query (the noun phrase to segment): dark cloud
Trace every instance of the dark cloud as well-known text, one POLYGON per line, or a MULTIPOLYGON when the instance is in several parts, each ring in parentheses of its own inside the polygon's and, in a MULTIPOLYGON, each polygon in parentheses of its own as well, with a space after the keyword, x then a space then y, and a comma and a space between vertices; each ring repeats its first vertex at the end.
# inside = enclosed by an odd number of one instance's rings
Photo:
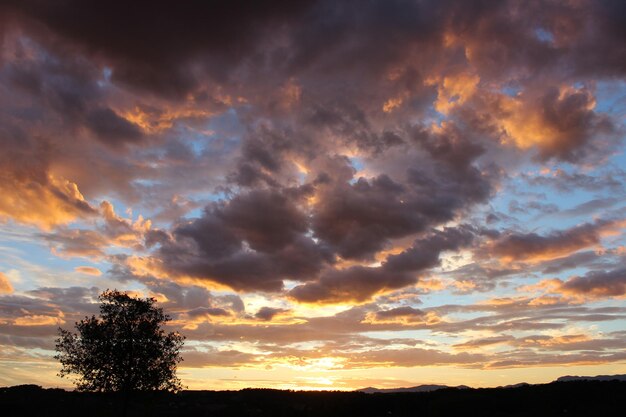
POLYGON ((601 256, 594 252, 590 251, 585 251, 583 252, 576 253, 566 257, 553 260, 542 264, 542 273, 547 274, 556 274, 566 270, 588 266, 595 261, 600 260, 601 256))
POLYGON ((595 108, 596 99, 594 89, 588 85, 564 86, 557 87, 562 82, 554 82, 555 86, 543 83, 538 86, 528 85, 523 92, 515 96, 483 90, 478 91, 462 106, 458 106, 451 112, 459 117, 475 131, 481 132, 495 140, 511 144, 521 149, 532 150, 536 160, 543 162, 554 160, 575 163, 594 160, 596 162, 607 157, 619 142, 619 122, 604 112, 598 112, 595 108))
POLYGON ((403 307, 399 307, 388 310, 383 310, 376 312, 376 318, 380 320, 380 319, 384 319, 402 317, 421 317, 425 314, 423 311, 407 306, 403 307))
POLYGON ((567 217, 582 216, 592 214, 601 210, 609 208, 618 204, 620 200, 616 198, 608 197, 610 198, 597 198, 580 204, 576 206, 566 210, 561 211, 558 215, 560 216, 567 217))
POLYGON ((476 291, 483 292, 494 290, 498 282, 516 275, 520 273, 520 269, 503 267, 499 265, 492 265, 481 262, 479 263, 470 263, 446 272, 446 274, 454 278, 460 285, 452 291, 457 294, 465 294, 476 291))
POLYGON ((534 233, 511 233, 503 234, 499 239, 495 240, 489 249, 489 253, 504 259, 519 261, 547 260, 565 256, 582 249, 593 247, 599 243, 602 233, 615 227, 615 223, 608 221, 597 221, 593 223, 587 223, 561 231, 554 231, 544 236, 534 233))
POLYGON ((509 213, 514 214, 527 214, 531 211, 537 211, 544 214, 548 214, 557 212, 560 210, 556 204, 544 204, 539 202, 533 201, 523 204, 516 200, 511 200, 508 209, 509 213))
POLYGON ((99 233, 93 230, 73 229, 57 229, 54 233, 42 234, 41 236, 51 247, 52 251, 58 255, 70 257, 77 256, 97 258, 105 255, 105 248, 109 245, 109 241, 99 233))
POLYGON ((492 190, 489 175, 482 175, 472 162, 481 152, 480 147, 472 145, 456 131, 443 134, 431 136, 424 132, 415 133, 418 143, 426 149, 433 159, 418 157, 414 162, 423 169, 409 168, 404 174, 406 179, 400 183, 384 173, 369 180, 362 177, 348 183, 342 183, 339 176, 336 182, 321 186, 319 191, 320 203, 314 208, 313 227, 316 237, 323 239, 333 246, 341 257, 349 259, 367 259, 389 244, 390 239, 400 238, 423 231, 438 224, 451 220, 462 209, 487 198, 492 190))
POLYGON ((89 129, 93 131, 98 139, 111 146, 116 147, 120 146, 126 143, 131 143, 139 141, 143 136, 141 130, 135 125, 129 122, 125 119, 117 115, 114 111, 109 108, 103 108, 90 111, 87 115, 86 124, 89 129))
POLYGON ((48 301, 54 303, 64 310, 82 313, 86 314, 97 311, 96 301, 99 294, 99 289, 95 287, 88 288, 84 287, 71 287, 67 288, 49 287, 43 287, 35 290, 28 291, 28 294, 39 299, 48 301))
POLYGON ((571 192, 574 190, 581 189, 589 191, 597 191, 605 188, 615 192, 619 192, 623 191, 623 180, 626 175, 622 170, 612 170, 600 176, 596 176, 578 172, 570 173, 561 169, 557 169, 547 176, 530 176, 524 173, 520 176, 531 185, 551 186, 561 192, 571 192))
POLYGON ((264 306, 255 313, 255 317, 259 319, 264 321, 268 321, 272 320, 272 318, 279 314, 288 312, 289 310, 288 309, 268 307, 269 306, 264 306))
POLYGON ((292 200, 277 192, 258 190, 237 196, 228 202, 218 203, 208 207, 201 218, 179 226, 173 232, 174 240, 163 243, 158 252, 167 270, 177 273, 184 273, 198 278, 213 280, 237 289, 280 290, 284 279, 309 280, 319 272, 324 265, 332 261, 331 253, 322 245, 317 243, 307 236, 307 218, 292 200))
POLYGON ((616 2, 595 2, 591 5, 557 4, 539 4, 520 9, 515 14, 510 12, 513 2, 468 4, 461 2, 414 3, 403 0, 362 4, 356 2, 306 1, 296 3, 279 0, 260 6, 238 1, 228 3, 206 2, 172 9, 142 1, 131 7, 119 2, 97 5, 72 0, 54 7, 34 1, 9 2, 9 8, 24 25, 32 19, 91 54, 105 57, 116 67, 117 77, 122 81, 176 95, 193 88, 199 81, 192 64, 199 65, 216 79, 228 78, 227 71, 243 65, 270 66, 294 73, 309 69, 326 73, 349 69, 356 71, 365 64, 363 71, 375 69, 400 60, 407 51, 420 46, 428 53, 428 47, 441 42, 444 33, 463 35, 471 54, 470 59, 480 70, 493 77, 512 75, 514 68, 535 69, 547 74, 564 65, 575 63, 570 71, 578 75, 599 72, 608 75, 624 74, 624 49, 621 44, 620 13, 614 11, 616 2), (538 28, 550 34, 554 41, 545 41, 536 35, 538 28), (288 40, 279 47, 273 44, 281 35, 288 40), (586 25, 593 25, 594 31, 576 31, 586 25))
POLYGON ((273 252, 293 243, 296 238, 307 231, 307 220, 305 215, 288 196, 279 193, 256 190, 249 193, 236 196, 228 202, 228 207, 224 209, 217 208, 215 216, 241 240, 247 242, 253 250, 265 252, 273 252))
POLYGON ((405 236, 424 229, 427 223, 415 206, 419 203, 404 202, 403 197, 407 195, 406 188, 384 175, 369 181, 361 177, 353 184, 341 184, 324 193, 321 203, 315 208, 314 229, 316 236, 330 243, 337 248, 339 255, 345 258, 360 258, 370 256, 384 247, 386 239, 405 236))
POLYGON ((34 349, 53 350, 55 346, 54 340, 50 338, 44 338, 32 337, 20 336, 8 335, 0 334, 0 345, 7 347, 17 347, 34 349))
POLYGON ((540 145, 540 158, 547 159, 553 157, 569 161, 581 160, 587 151, 589 142, 596 137, 611 133, 615 128, 607 116, 600 115, 592 110, 595 99, 589 90, 579 90, 572 92, 562 92, 557 89, 551 89, 541 98, 541 109, 547 129, 554 132, 552 140, 540 145))
POLYGON ((241 298, 234 294, 220 295, 218 296, 213 294, 204 287, 193 285, 181 285, 175 282, 167 280, 148 278, 141 278, 137 277, 136 279, 140 280, 167 310, 175 313, 176 320, 181 315, 184 317, 190 317, 195 321, 203 317, 218 316, 237 316, 245 312, 245 307, 241 298))
POLYGON ((417 240, 414 243, 410 248, 397 255, 390 255, 383 264, 383 268, 390 271, 419 271, 434 267, 439 264, 439 257, 441 252, 449 250, 457 250, 470 244, 476 235, 473 229, 465 225, 463 225, 455 228, 451 227, 446 227, 441 231, 433 231, 431 234, 417 240))
POLYGON ((98 308, 94 300, 99 292, 97 288, 73 287, 66 288, 46 287, 26 292, 28 296, 22 295, 6 295, 0 296, 0 344, 5 344, 9 346, 22 346, 30 348, 36 347, 46 349, 52 349, 54 345, 54 338, 58 333, 58 327, 79 320, 85 316, 97 313, 98 308))
POLYGON ((587 295, 593 297, 618 297, 626 294, 626 268, 622 268, 609 271, 592 271, 583 276, 579 276, 568 279, 560 288, 561 291, 572 294, 583 295, 587 295))
POLYGON ((362 302, 368 300, 375 294, 381 291, 397 289, 416 283, 418 278, 409 274, 400 272, 396 273, 379 268, 357 266, 342 270, 331 270, 323 274, 317 281, 298 286, 291 290, 289 294, 295 299, 301 302, 313 303, 317 302, 328 303, 351 302, 362 302))
POLYGON ((288 293, 298 301, 307 302, 334 303, 351 301, 362 302, 381 292, 402 288, 417 283, 419 274, 438 265, 441 252, 448 250, 455 250, 467 245, 473 240, 474 234, 470 229, 460 227, 458 228, 446 228, 442 231, 435 231, 415 241, 411 247, 397 255, 391 255, 378 267, 354 266, 346 269, 326 271, 317 281, 308 283, 296 287, 288 293))
POLYGON ((202 317, 221 316, 228 316, 231 314, 227 310, 217 307, 209 308, 203 307, 199 307, 194 309, 187 311, 186 315, 193 319, 197 319, 202 317))
MULTIPOLYGON (((224 65, 232 67, 240 64, 248 54, 253 55, 255 48, 270 40, 272 32, 267 30, 272 27, 280 28, 298 18, 311 2, 301 2, 275 1, 262 6, 238 1, 225 4, 218 2, 195 3, 176 8, 164 7, 148 2, 140 2, 130 7, 119 2, 102 5, 70 1, 57 8, 35 1, 31 2, 12 2, 8 9, 16 11, 17 17, 25 17, 22 24, 29 23, 29 19, 42 23, 44 27, 79 46, 87 53, 104 56, 115 69, 114 79, 125 83, 179 98, 201 82, 194 74, 192 67, 194 63, 199 63, 215 78, 222 79, 228 76, 224 65), (205 61, 210 55, 211 61, 205 61)), ((41 31, 41 36, 46 36, 46 31, 41 31)))
POLYGON ((466 349, 472 349, 481 348, 487 346, 495 345, 504 343, 508 343, 516 339, 511 336, 495 336, 493 337, 484 338, 478 339, 474 339, 461 343, 453 345, 454 348, 463 350, 466 349))

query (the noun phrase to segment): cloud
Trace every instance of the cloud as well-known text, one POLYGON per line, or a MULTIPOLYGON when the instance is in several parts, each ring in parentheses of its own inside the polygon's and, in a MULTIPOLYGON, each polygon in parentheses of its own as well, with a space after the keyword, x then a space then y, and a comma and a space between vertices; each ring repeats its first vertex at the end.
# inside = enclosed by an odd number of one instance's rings
POLYGON ((623 180, 626 174, 623 170, 612 170, 599 176, 590 175, 578 172, 571 173, 559 168, 557 169, 548 171, 545 175, 530 176, 524 172, 521 177, 531 185, 540 185, 553 187, 560 192, 570 192, 577 189, 581 189, 590 191, 594 191, 606 188, 614 192, 619 192, 623 190, 623 180))
POLYGON ((11 283, 6 275, 0 272, 0 294, 9 294, 13 292, 14 291, 13 287, 11 283))
POLYGON ((608 364, 622 360, 626 356, 622 352, 610 353, 584 353, 566 354, 550 355, 531 353, 521 355, 517 358, 500 360, 489 363, 485 369, 501 369, 525 367, 566 366, 575 366, 601 364, 608 364))
POLYGON ((120 217, 116 212, 112 204, 105 200, 100 205, 99 217, 93 216, 94 220, 100 220, 93 229, 74 229, 66 227, 58 227, 52 232, 39 234, 40 237, 50 245, 52 252, 61 257, 81 257, 101 259, 106 255, 108 249, 112 247, 130 248, 141 251, 144 247, 144 242, 152 244, 154 239, 158 239, 164 233, 157 230, 151 230, 151 221, 143 219, 140 214, 134 222, 130 219, 120 217))
POLYGON ((217 367, 234 367, 249 366, 260 361, 260 358, 255 354, 233 350, 218 350, 212 347, 209 351, 203 350, 194 350, 186 349, 181 355, 184 361, 183 368, 187 367, 192 368, 217 367))
POLYGON ((98 276, 102 275, 102 272, 97 268, 89 266, 77 266, 79 267, 75 267, 75 271, 85 274, 93 276, 98 276))
POLYGON ((255 313, 255 317, 261 320, 266 321, 270 321, 277 315, 289 312, 288 309, 268 307, 269 306, 264 306, 255 313))
POLYGON ((317 281, 295 287, 289 292, 290 296, 300 302, 313 303, 317 302, 328 303, 353 302, 363 302, 368 300, 374 295, 380 292, 388 291, 408 286, 417 282, 416 278, 405 273, 398 273, 388 272, 380 268, 375 268, 356 266, 343 270, 331 270, 321 276, 317 281))
POLYGON ((591 271, 583 276, 572 277, 559 286, 559 290, 566 294, 588 296, 594 298, 619 297, 626 295, 626 269, 622 268, 609 271, 591 271))
POLYGON ((579 267, 588 266, 591 262, 599 260, 601 256, 595 252, 589 251, 585 251, 576 253, 575 253, 566 257, 560 258, 550 261, 548 261, 542 264, 542 273, 547 274, 556 274, 569 269, 573 269, 579 267))
MULTIPOLYGON (((611 118, 594 110, 596 101, 592 91, 587 88, 559 87, 541 88, 540 92, 534 92, 532 87, 514 97, 503 94, 485 93, 479 100, 485 101, 475 105, 476 113, 480 114, 480 125, 475 126, 479 129, 493 129, 492 134, 504 143, 510 143, 522 149, 537 148, 537 158, 543 161, 553 159, 575 162, 587 159, 590 155, 603 154, 602 147, 613 140, 617 129, 611 118)), ((471 110, 461 109, 467 112, 469 117, 476 118, 471 110)))
MULTIPOLYGON (((422 193, 416 194, 421 185, 415 184, 403 185, 395 182, 383 174, 370 181, 360 177, 352 186, 341 186, 323 193, 320 202, 315 208, 313 227, 316 235, 335 247, 339 255, 348 259, 366 258, 380 250, 393 238, 398 238, 423 231, 429 226, 452 218, 454 207, 463 205, 462 196, 452 196, 452 190, 448 190, 444 184, 434 184, 422 193), (439 204, 444 199, 449 203, 445 208, 439 204)), ((461 187, 460 183, 456 184, 452 181, 451 188, 461 187)))
POLYGON ((249 193, 234 197, 225 209, 216 208, 215 216, 223 222, 239 239, 248 243, 251 249, 264 252, 272 252, 283 248, 294 241, 297 236, 306 233, 306 217, 288 197, 280 193, 256 190, 249 193))
POLYGON ((387 349, 367 352, 353 355, 350 359, 349 368, 381 366, 401 366, 405 367, 424 366, 437 366, 449 364, 466 365, 479 363, 484 363, 486 359, 482 354, 470 354, 465 352, 456 354, 452 354, 432 349, 409 348, 411 349, 387 349))
POLYGON ((426 313, 417 309, 410 307, 399 307, 389 310, 384 310, 376 312, 376 317, 379 319, 399 317, 416 316, 422 316, 426 313))
POLYGON ((569 217, 567 216, 579 216, 586 215, 605 209, 612 207, 620 202, 617 198, 603 198, 601 199, 593 199, 566 210, 562 211, 559 216, 569 217))
POLYGON ((108 244, 108 240, 96 231, 79 229, 59 229, 55 232, 41 235, 42 239, 46 241, 51 247, 52 251, 59 256, 74 257, 81 257, 100 258, 105 255, 104 249, 108 244))
POLYGON ((271 40, 273 33, 266 30, 274 26, 288 25, 300 16, 309 6, 310 1, 295 5, 288 2, 278 1, 262 7, 239 4, 219 5, 210 4, 194 5, 176 10, 139 6, 128 9, 116 3, 99 9, 86 8, 79 2, 73 2, 60 11, 29 2, 10 5, 14 17, 25 25, 34 21, 39 25, 29 25, 32 32, 40 38, 59 38, 86 53, 98 52, 115 69, 113 80, 119 83, 146 90, 157 91, 168 97, 180 98, 203 81, 193 74, 192 67, 194 62, 215 79, 222 80, 228 77, 225 67, 233 67, 243 62, 245 57, 254 53, 254 48, 260 46, 261 39, 271 40), (169 11, 172 20, 165 32, 162 25, 148 24, 146 19, 151 21, 169 11), (141 22, 143 37, 133 36, 137 23, 141 22), (238 21, 238 30, 227 22, 238 21), (114 34, 109 30, 113 24, 118 28, 114 34), (177 32, 179 36, 171 37, 171 32, 177 32), (178 25, 175 21, 186 22, 178 25), (127 39, 137 39, 131 43, 127 39))
POLYGON ((87 115, 86 124, 89 129, 93 131, 98 139, 113 147, 117 147, 127 143, 131 143, 139 141, 142 137, 141 130, 136 126, 117 114, 109 108, 103 108, 90 111, 87 115))
POLYGON ((522 205, 516 200, 510 200, 508 211, 512 214, 518 214, 523 213, 527 214, 531 210, 535 210, 541 213, 548 214, 558 212, 559 208, 556 204, 543 204, 535 201, 531 201, 527 203, 522 205))
POLYGON ((479 350, 491 346, 509 343, 516 338, 509 336, 495 336, 493 337, 469 340, 465 342, 453 345, 454 348, 458 350, 479 350))
POLYGON ((440 322, 441 318, 434 312, 427 312, 408 306, 403 306, 385 310, 380 310, 371 315, 371 314, 366 317, 365 322, 376 324, 386 324, 395 323, 407 325, 421 324, 430 325, 434 325, 440 322))
POLYGON ((140 214, 136 221, 120 217, 116 212, 112 204, 107 201, 103 201, 100 205, 100 210, 104 223, 100 229, 102 234, 114 244, 121 246, 141 248, 145 237, 151 231, 151 221, 143 218, 140 214))
POLYGON ((417 239, 411 247, 396 255, 389 255, 380 267, 353 266, 345 269, 337 270, 329 270, 323 273, 318 280, 295 287, 288 293, 291 297, 301 302, 316 303, 364 302, 379 294, 412 285, 417 283, 419 274, 439 264, 439 255, 446 250, 454 250, 467 245, 473 240, 474 235, 472 230, 466 227, 446 228, 442 231, 434 231, 424 237, 417 239))
POLYGON ((20 223, 33 224, 45 229, 49 229, 58 225, 66 224, 78 218, 87 218, 95 215, 95 210, 83 197, 75 183, 69 181, 48 176, 28 178, 27 174, 22 177, 19 173, 4 171, 0 174, 1 178, 0 185, 0 220, 12 219, 20 223))
POLYGON ((59 306, 46 303, 39 299, 15 295, 2 295, 0 298, 0 333, 3 334, 24 337, 48 337, 55 334, 59 324, 65 323, 67 317, 64 311, 68 307, 59 308, 59 306))
POLYGON ((186 314, 190 317, 195 319, 200 318, 204 318, 212 316, 228 316, 229 312, 221 308, 215 307, 209 308, 203 307, 199 307, 188 311, 186 314))
POLYGON ((561 231, 555 231, 543 236, 533 233, 508 233, 493 241, 488 248, 488 252, 506 262, 518 261, 534 263, 566 256, 582 249, 594 247, 600 244, 601 238, 604 235, 621 228, 621 223, 614 221, 597 221, 593 223, 587 223, 561 231))
POLYGON ((579 351, 587 353, 592 351, 601 352, 605 352, 611 350, 620 350, 624 345, 624 341, 617 338, 595 338, 586 334, 566 334, 557 336, 541 335, 530 335, 517 338, 509 335, 473 339, 453 346, 458 350, 481 350, 486 347, 506 345, 514 347, 527 349, 531 348, 538 352, 548 352, 559 351, 566 352, 579 351))
POLYGON ((45 312, 50 307, 63 309, 65 315, 72 313, 77 313, 80 315, 94 313, 98 310, 97 299, 100 292, 97 287, 81 287, 73 286, 68 288, 50 287, 43 287, 27 292, 31 297, 27 303, 25 299, 15 299, 17 305, 23 304, 23 308, 29 310, 43 308, 45 312))
MULTIPOLYGON (((211 212, 204 217, 187 225, 180 225, 174 232, 175 241, 164 243, 157 253, 164 271, 181 276, 188 276, 201 280, 217 282, 238 290, 255 290, 276 291, 281 289, 285 279, 306 281, 318 273, 324 264, 330 261, 329 255, 323 246, 317 245, 312 239, 305 236, 294 237, 290 242, 282 241, 283 237, 259 236, 260 241, 279 245, 270 252, 256 251, 246 248, 238 234, 254 233, 254 230, 237 230, 215 218, 211 212)), ((280 227, 276 232, 280 234, 284 227, 280 227)))

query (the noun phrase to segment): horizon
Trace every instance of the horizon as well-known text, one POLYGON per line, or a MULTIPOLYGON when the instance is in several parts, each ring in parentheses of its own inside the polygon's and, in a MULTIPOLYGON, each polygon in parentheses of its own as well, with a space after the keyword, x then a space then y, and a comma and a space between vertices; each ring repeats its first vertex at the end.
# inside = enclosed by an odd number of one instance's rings
MULTIPOLYGON (((318 387, 313 389, 289 388, 249 387, 237 389, 191 389, 187 387, 183 387, 182 391, 207 391, 211 392, 232 391, 237 391, 255 389, 264 390, 266 389, 284 391, 307 392, 364 392, 371 389, 383 392, 416 388, 437 386, 437 389, 452 388, 468 389, 491 388, 508 388, 526 385, 543 385, 558 382, 562 382, 558 379, 567 378, 579 379, 583 381, 591 381, 615 377, 615 380, 626 381, 626 374, 622 375, 596 375, 592 376, 572 375, 567 374, 551 381, 543 383, 530 384, 524 381, 506 385, 490 386, 482 386, 478 387, 463 385, 427 384, 421 384, 391 388, 379 388, 374 386, 370 386, 354 389, 326 389, 318 387)), ((77 391, 76 387, 46 387, 32 384, 23 384, 11 386, 0 386, 0 388, 11 388, 25 386, 36 386, 43 389, 61 389, 68 392, 77 391)))
POLYGON ((187 336, 177 374, 188 389, 231 390, 250 388, 351 391, 368 387, 397 388, 428 384, 479 387, 548 383, 564 375, 626 375, 626 32, 626 3, 617 1, 491 2, 396 0, 363 2, 344 0, 193 2, 179 8, 140 1, 135 3, 66 1, 60 4, 25 0, 0 3, 0 386, 29 384, 70 389, 72 381, 56 376, 61 366, 53 359, 58 326, 72 331, 75 322, 98 311, 98 294, 110 288, 153 299, 172 319, 165 328, 187 336))

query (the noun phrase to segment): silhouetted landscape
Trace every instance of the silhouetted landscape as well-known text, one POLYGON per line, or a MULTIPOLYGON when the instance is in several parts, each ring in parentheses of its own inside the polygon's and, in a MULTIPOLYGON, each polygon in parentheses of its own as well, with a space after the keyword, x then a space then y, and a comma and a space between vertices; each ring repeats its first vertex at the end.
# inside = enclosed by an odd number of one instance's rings
MULTIPOLYGON (((266 389, 246 389, 239 391, 183 391, 178 393, 158 392, 135 393, 128 402, 126 414, 130 416, 277 416, 321 417, 340 416, 505 416, 573 416, 618 415, 622 412, 626 395, 626 378, 617 375, 612 381, 609 377, 597 379, 582 379, 538 385, 521 384, 515 387, 483 388, 443 388, 425 392, 337 392, 290 391, 266 389)), ((35 385, 23 385, 0 389, 0 404, 4 416, 102 416, 123 415, 123 396, 117 393, 98 393, 72 392, 59 389, 44 389, 35 385)))

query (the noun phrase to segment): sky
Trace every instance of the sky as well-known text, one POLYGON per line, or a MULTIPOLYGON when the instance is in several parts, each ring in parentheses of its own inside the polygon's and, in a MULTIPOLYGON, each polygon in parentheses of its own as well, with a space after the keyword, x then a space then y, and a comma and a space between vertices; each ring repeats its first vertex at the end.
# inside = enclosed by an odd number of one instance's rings
POLYGON ((479 387, 548 382, 562 375, 626 374, 626 157, 624 150, 626 103, 626 3, 622 1, 420 1, 416 0, 192 1, 185 3, 9 0, 0 2, 0 386, 32 383, 48 387, 71 387, 71 381, 57 377, 60 366, 53 358, 58 326, 71 330, 77 320, 98 312, 98 293, 111 288, 154 299, 173 318, 166 328, 186 335, 178 376, 190 389, 238 389, 247 387, 348 390, 372 386, 387 388, 433 383, 479 387))

